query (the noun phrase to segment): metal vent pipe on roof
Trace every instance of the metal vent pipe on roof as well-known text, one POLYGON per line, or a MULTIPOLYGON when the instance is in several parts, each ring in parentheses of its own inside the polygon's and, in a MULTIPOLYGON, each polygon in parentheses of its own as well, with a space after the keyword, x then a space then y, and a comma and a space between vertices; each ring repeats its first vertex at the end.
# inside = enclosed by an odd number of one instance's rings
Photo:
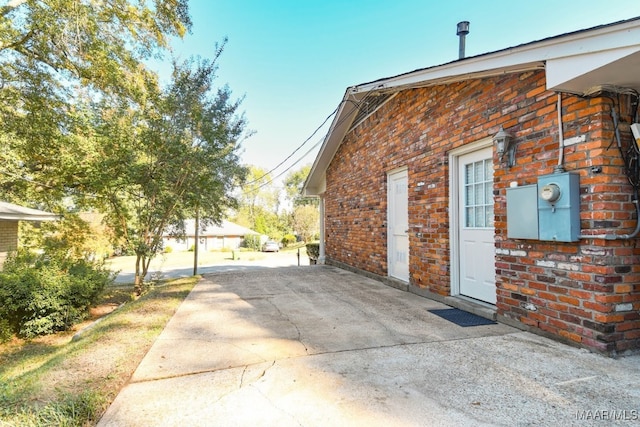
POLYGON ((459 37, 459 59, 465 58, 465 46, 466 36, 469 32, 469 25, 470 25, 469 21, 462 21, 457 24, 457 34, 459 37))

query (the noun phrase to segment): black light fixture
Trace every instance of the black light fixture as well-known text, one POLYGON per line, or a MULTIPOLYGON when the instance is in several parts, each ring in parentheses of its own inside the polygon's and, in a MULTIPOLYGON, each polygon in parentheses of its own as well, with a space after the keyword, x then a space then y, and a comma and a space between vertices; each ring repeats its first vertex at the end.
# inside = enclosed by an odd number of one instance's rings
POLYGON ((507 154, 507 165, 510 169, 515 163, 515 144, 512 144, 512 135, 504 130, 502 126, 501 126, 499 131, 493 138, 494 145, 496 146, 496 151, 498 155, 501 163, 505 154, 507 154))

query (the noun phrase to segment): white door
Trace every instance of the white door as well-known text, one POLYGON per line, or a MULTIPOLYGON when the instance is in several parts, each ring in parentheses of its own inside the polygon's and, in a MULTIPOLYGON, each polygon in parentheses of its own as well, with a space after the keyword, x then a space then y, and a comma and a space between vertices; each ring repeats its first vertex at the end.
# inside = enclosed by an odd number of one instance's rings
POLYGON ((492 149, 491 147, 460 156, 458 162, 458 180, 459 188, 458 193, 459 261, 459 293, 492 304, 496 304, 495 267, 494 217, 493 200, 493 176, 492 149))
POLYGON ((388 174, 388 272, 389 276, 405 281, 409 282, 409 252, 408 229, 408 179, 407 170, 402 170, 388 174))

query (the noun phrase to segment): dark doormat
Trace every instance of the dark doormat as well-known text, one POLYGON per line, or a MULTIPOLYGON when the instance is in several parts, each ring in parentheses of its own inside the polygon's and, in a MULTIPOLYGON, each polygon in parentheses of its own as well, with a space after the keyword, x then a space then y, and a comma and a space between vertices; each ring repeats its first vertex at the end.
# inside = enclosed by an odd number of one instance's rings
POLYGON ((459 309, 452 308, 448 309, 443 309, 427 310, 430 312, 453 323, 462 327, 478 326, 483 325, 498 324, 496 322, 474 314, 459 309))

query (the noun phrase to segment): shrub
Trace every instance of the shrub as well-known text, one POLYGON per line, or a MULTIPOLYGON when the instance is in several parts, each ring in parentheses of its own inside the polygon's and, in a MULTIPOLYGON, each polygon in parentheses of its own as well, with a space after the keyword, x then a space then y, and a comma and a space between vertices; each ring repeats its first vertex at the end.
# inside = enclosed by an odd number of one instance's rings
POLYGON ((9 258, 4 266, 4 270, 0 275, 0 319, 5 319, 2 326, 4 336, 9 332, 25 338, 30 338, 68 329, 72 325, 85 318, 91 305, 95 304, 104 288, 113 282, 114 275, 99 265, 82 260, 63 262, 49 259, 44 255, 37 256, 23 253, 9 258))
POLYGON ((283 245, 285 247, 290 245, 296 242, 296 236, 295 236, 291 234, 288 234, 284 236, 281 241, 283 245))
POLYGON ((4 343, 10 341, 14 334, 13 329, 10 324, 9 321, 3 318, 0 318, 0 343, 4 343))
POLYGON ((173 252, 173 248, 170 246, 166 246, 165 248, 164 246, 163 252, 169 254, 167 253, 171 253, 173 252))
POLYGON ((319 256, 319 242, 314 242, 312 243, 307 243, 306 246, 307 253, 310 259, 315 260, 317 260, 319 256))
POLYGON ((244 236, 244 240, 243 245, 247 248, 257 251, 260 251, 261 247, 261 240, 260 235, 256 234, 249 234, 244 236))

